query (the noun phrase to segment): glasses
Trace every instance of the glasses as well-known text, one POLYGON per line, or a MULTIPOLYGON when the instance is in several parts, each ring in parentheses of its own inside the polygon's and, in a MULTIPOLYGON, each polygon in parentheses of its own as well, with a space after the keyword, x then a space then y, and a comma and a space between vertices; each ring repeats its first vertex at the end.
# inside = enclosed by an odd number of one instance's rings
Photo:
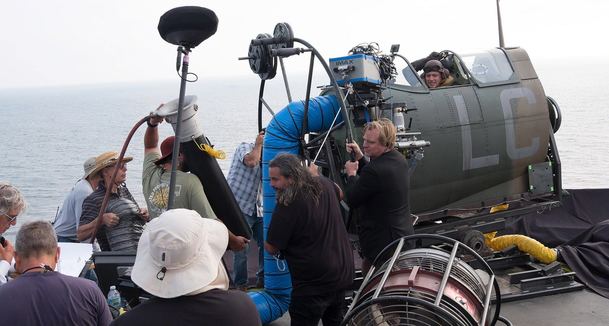
POLYGON ((18 214, 14 216, 12 216, 6 213, 1 214, 6 217, 7 217, 7 218, 9 222, 10 223, 14 222, 17 219, 18 215, 18 214))

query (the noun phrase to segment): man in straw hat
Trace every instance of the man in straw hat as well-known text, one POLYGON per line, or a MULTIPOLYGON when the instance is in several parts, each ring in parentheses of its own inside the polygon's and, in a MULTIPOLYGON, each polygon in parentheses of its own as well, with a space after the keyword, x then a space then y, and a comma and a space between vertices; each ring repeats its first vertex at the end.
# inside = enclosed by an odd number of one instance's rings
POLYGON ((84 174, 82 178, 78 180, 65 198, 56 218, 55 217, 54 228, 59 242, 78 242, 77 235, 77 229, 82 211, 82 205, 85 199, 96 189, 101 178, 99 171, 101 162, 96 160, 96 157, 91 157, 84 162, 84 174), (99 172, 93 173, 95 171, 99 172))
POLYGON ((144 225, 148 218, 148 214, 145 208, 141 209, 125 185, 127 168, 126 164, 131 161, 133 157, 125 157, 118 165, 118 170, 115 180, 111 183, 112 176, 117 165, 118 153, 114 152, 105 152, 96 158, 97 166, 90 174, 100 173, 101 177, 96 190, 84 200, 79 225, 77 232, 78 240, 82 241, 92 236, 97 224, 97 219, 107 187, 112 187, 106 211, 102 216, 102 224, 96 235, 102 251, 135 250, 144 225))
MULTIPOLYGON (((162 117, 152 116, 148 122, 148 126, 144 138, 145 155, 144 159, 142 181, 144 196, 150 210, 151 218, 155 218, 168 208, 169 187, 172 165, 172 152, 176 136, 167 137, 158 148, 158 125, 163 121, 162 117)), ((176 174, 176 188, 173 208, 183 208, 195 210, 203 217, 217 219, 215 214, 206 196, 202 185, 197 176, 189 173, 184 156, 180 153, 178 159, 178 164, 176 174)), ((229 249, 237 251, 243 250, 249 241, 245 237, 235 235, 229 231, 229 249)))
POLYGON ((163 213, 157 218, 149 222, 140 239, 135 262, 131 275, 133 282, 155 297, 141 304, 114 321, 112 325, 259 325, 261 321, 253 301, 245 293, 235 290, 228 290, 229 279, 221 260, 228 242, 228 230, 222 223, 216 220, 201 217, 196 211, 184 209, 173 209, 163 213))

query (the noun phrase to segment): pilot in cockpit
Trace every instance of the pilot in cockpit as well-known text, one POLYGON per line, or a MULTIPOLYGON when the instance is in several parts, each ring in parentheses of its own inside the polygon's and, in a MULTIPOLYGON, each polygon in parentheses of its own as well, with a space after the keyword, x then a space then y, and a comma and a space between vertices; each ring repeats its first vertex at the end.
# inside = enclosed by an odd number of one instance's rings
POLYGON ((431 89, 439 87, 450 86, 454 83, 454 78, 450 74, 449 69, 444 68, 441 62, 437 60, 429 60, 424 66, 423 71, 424 71, 422 76, 427 86, 431 89))
POLYGON ((423 73, 420 75, 422 79, 430 89, 455 85, 455 79, 451 74, 449 69, 452 64, 452 56, 446 51, 441 52, 433 52, 428 56, 412 62, 413 68, 417 71, 423 70, 423 73))

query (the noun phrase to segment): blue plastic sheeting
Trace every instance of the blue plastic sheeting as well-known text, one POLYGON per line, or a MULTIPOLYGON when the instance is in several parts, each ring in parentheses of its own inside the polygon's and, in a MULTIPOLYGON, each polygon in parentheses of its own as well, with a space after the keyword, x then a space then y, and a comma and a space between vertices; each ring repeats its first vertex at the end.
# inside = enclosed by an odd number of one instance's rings
MULTIPOLYGON (((268 166, 269 162, 278 154, 285 153, 300 154, 300 138, 302 126, 304 119, 304 101, 291 103, 275 115, 267 127, 263 145, 262 168, 262 177, 264 236, 265 240, 275 206, 275 191, 270 185, 268 166)), ((256 305, 263 325, 281 317, 288 310, 291 292, 291 278, 285 261, 276 259, 265 251, 264 260, 265 290, 257 292, 248 293, 256 305)), ((338 102, 336 96, 320 96, 309 101, 308 122, 308 132, 324 132, 330 128, 336 115, 338 115, 335 125, 343 121, 338 102)))

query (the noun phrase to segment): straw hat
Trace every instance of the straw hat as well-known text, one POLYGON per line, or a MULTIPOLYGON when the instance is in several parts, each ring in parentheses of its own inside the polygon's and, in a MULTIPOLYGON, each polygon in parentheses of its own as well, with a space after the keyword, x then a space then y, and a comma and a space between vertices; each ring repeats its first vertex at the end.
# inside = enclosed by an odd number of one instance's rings
MULTIPOLYGON (((88 176, 93 175, 103 169, 103 168, 115 165, 119 156, 120 155, 116 152, 109 151, 111 152, 106 152, 96 157, 92 167, 89 161, 90 159, 85 162, 85 174, 84 179, 88 176)), ((123 157, 122 162, 129 162, 134 158, 130 157, 123 157)))
POLYGON ((173 298, 192 293, 207 287, 213 283, 221 274, 221 259, 228 245, 228 230, 222 223, 216 220, 201 217, 196 211, 184 209, 174 209, 165 212, 155 219, 148 222, 140 238, 135 261, 131 275, 132 280, 140 287, 154 296, 165 298, 173 298))

